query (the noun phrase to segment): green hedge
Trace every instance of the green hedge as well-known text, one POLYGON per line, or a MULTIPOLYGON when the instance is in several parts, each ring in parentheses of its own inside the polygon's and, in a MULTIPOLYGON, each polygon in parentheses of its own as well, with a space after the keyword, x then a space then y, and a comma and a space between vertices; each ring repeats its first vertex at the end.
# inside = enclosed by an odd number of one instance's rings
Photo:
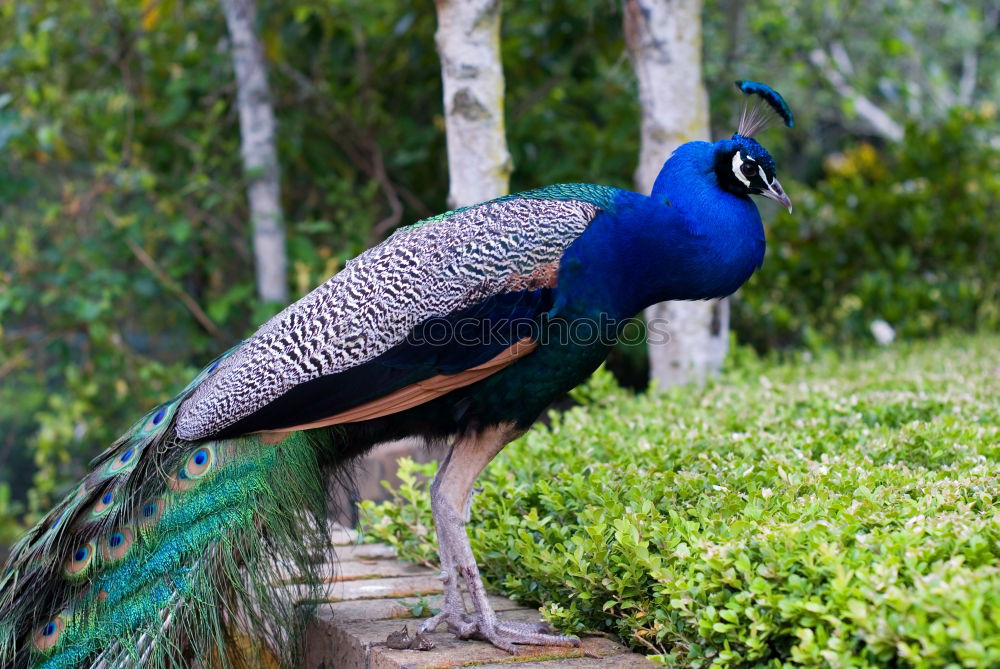
MULTIPOLYGON (((281 305, 260 304, 256 299, 231 65, 224 53, 225 27, 217 1, 34 1, 0 4, 0 58, 4 74, 0 94, 0 549, 54 504, 86 470, 86 464, 140 414, 175 394, 204 363, 245 336, 281 305), (191 313, 192 300, 215 325, 191 313)), ((794 176, 811 187, 785 182, 798 208, 792 217, 765 212, 771 241, 768 260, 733 308, 736 332, 761 350, 801 343, 867 341, 869 318, 884 317, 907 336, 933 332, 943 325, 998 324, 996 271, 988 262, 997 255, 997 120, 989 108, 956 113, 942 125, 910 130, 905 144, 880 150, 877 170, 863 160, 869 149, 853 150, 821 179, 820 157, 841 148, 860 124, 801 57, 826 42, 819 25, 830 13, 823 3, 749 3, 735 22, 730 1, 705 4, 705 70, 717 138, 731 133, 740 102, 733 78, 765 76, 789 99, 800 123, 791 131, 773 129, 761 138, 777 160, 783 178, 794 176), (739 24, 763 39, 745 40, 739 24)), ((434 13, 425 0, 292 2, 260 2, 259 30, 266 48, 276 114, 292 294, 302 295, 391 228, 444 210, 448 184, 434 13)), ((511 186, 516 191, 564 181, 589 181, 629 188, 638 150, 639 106, 632 69, 623 57, 620 2, 544 0, 505 6, 501 44, 506 80, 506 128, 515 166, 511 186)), ((862 2, 838 25, 857 64, 876 58, 856 83, 864 90, 910 67, 911 59, 886 42, 904 28, 937 64, 960 63, 984 18, 972 12, 942 10, 934 3, 866 7, 862 2), (889 30, 851 31, 873 16, 889 30)), ((636 384, 645 382, 645 355, 618 359, 636 384)), ((995 77, 980 76, 976 99, 990 99, 995 77)), ((905 112, 882 91, 877 95, 899 119, 905 112)), ((988 49, 981 54, 980 72, 995 70, 988 49)), ((926 124, 938 124, 939 112, 922 111, 926 124)))
POLYGON ((795 203, 795 212, 767 217, 768 251, 762 270, 745 287, 734 304, 734 328, 740 339, 764 350, 799 344, 870 342, 870 323, 877 318, 889 322, 901 337, 923 337, 956 327, 970 329, 1000 326, 1000 272, 996 269, 1000 250, 1000 148, 995 105, 985 105, 977 110, 954 109, 944 122, 927 128, 909 127, 905 140, 878 150, 864 143, 826 159, 826 175, 813 187, 789 183, 786 188, 795 203))
MULTIPOLYGON (((1000 385, 1000 337, 982 336, 894 349, 847 360, 829 355, 807 365, 766 366, 751 357, 704 390, 633 396, 617 388, 609 374, 600 372, 575 395, 585 405, 552 417, 551 427, 538 427, 503 452, 482 477, 470 527, 473 548, 492 587, 526 602, 545 602, 544 617, 567 632, 610 631, 671 666, 997 666, 1000 662, 1000 385)), ((406 558, 433 563, 435 548, 424 479, 434 468, 406 462, 396 504, 362 504, 369 539, 392 542, 406 558)))

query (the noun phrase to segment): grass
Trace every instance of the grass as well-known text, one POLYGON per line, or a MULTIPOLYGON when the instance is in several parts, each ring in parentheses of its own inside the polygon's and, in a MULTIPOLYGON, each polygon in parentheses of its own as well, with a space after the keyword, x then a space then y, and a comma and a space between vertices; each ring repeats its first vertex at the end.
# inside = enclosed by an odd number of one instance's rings
MULTIPOLYGON (((1000 336, 981 335, 903 346, 846 357, 831 355, 800 364, 768 364, 743 356, 735 368, 705 388, 635 396, 617 387, 610 375, 600 372, 574 394, 583 405, 553 417, 551 427, 538 427, 506 449, 481 477, 482 492, 475 498, 469 537, 490 586, 524 602, 542 603, 546 619, 567 632, 609 631, 670 667, 841 666, 985 667, 1000 663, 1000 336)), ((425 478, 434 467, 406 463, 395 503, 363 505, 369 538, 395 544, 405 558, 432 563, 435 557, 425 478)))

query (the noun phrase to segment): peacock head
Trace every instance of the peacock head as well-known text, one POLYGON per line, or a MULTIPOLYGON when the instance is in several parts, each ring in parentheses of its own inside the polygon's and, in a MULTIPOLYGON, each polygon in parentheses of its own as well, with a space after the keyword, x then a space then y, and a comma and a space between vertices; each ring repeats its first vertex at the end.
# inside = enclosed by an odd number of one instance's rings
POLYGON ((791 212, 792 204, 776 176, 776 165, 767 150, 755 140, 737 133, 730 140, 717 143, 715 158, 715 171, 719 184, 724 190, 739 195, 762 195, 778 202, 791 212))
POLYGON ((791 212, 792 204, 776 176, 776 165, 767 150, 751 136, 764 128, 776 116, 781 118, 788 127, 792 127, 794 122, 790 109, 778 93, 766 85, 748 81, 736 81, 737 88, 749 96, 756 96, 764 101, 764 105, 744 106, 738 129, 731 139, 717 143, 715 157, 715 172, 719 184, 724 190, 739 195, 762 195, 778 202, 791 212))

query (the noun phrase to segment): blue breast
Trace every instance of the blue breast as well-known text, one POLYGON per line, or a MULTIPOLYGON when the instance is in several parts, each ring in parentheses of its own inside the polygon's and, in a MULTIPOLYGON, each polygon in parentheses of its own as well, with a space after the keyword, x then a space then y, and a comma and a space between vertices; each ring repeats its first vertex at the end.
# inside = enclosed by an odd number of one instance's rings
POLYGON ((561 262, 555 311, 578 314, 604 312, 617 318, 628 318, 653 303, 665 300, 692 300, 727 296, 741 286, 762 263, 765 247, 763 226, 755 204, 749 197, 730 194, 719 187, 713 170, 714 145, 701 142, 683 145, 667 162, 658 179, 651 197, 620 190, 612 207, 602 213, 566 251, 561 262))

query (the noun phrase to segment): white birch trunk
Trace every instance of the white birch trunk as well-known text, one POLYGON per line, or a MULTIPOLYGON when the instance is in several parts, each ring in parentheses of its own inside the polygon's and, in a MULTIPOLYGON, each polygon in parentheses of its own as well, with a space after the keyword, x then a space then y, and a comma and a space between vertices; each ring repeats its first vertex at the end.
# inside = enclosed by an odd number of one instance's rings
MULTIPOLYGON (((701 0, 624 0, 625 35, 638 82, 642 116, 640 159, 635 175, 636 189, 648 194, 663 164, 677 146, 689 141, 709 139, 708 100, 702 77, 701 0)), ((702 380, 720 369, 728 348, 729 305, 727 300, 662 302, 645 310, 647 324, 654 320, 668 323, 669 338, 656 337, 654 332, 663 332, 663 327, 650 327, 649 355, 652 379, 662 388, 702 380)))
POLYGON ((504 80, 500 52, 500 0, 436 0, 438 24, 436 42, 441 61, 450 183, 448 202, 450 207, 467 206, 508 193, 512 162, 506 143, 503 107, 504 97, 504 80))
POLYGON ((288 303, 288 292, 286 278, 287 257, 280 199, 279 169, 276 151, 275 122, 262 47, 255 33, 256 11, 253 0, 219 0, 226 18, 231 41, 231 52, 237 83, 237 99, 241 132, 241 152, 247 184, 258 294, 262 301, 288 303))
MULTIPOLYGON (((507 194, 512 163, 507 147, 503 109, 504 83, 499 42, 501 0, 436 0, 438 23, 436 42, 441 61, 450 185, 448 203, 453 208, 474 204, 507 194)), ((421 439, 405 439, 380 446, 363 460, 358 478, 360 496, 381 500, 387 496, 378 482, 383 479, 394 480, 398 457, 409 456, 421 463, 444 454, 427 450, 421 439)))

